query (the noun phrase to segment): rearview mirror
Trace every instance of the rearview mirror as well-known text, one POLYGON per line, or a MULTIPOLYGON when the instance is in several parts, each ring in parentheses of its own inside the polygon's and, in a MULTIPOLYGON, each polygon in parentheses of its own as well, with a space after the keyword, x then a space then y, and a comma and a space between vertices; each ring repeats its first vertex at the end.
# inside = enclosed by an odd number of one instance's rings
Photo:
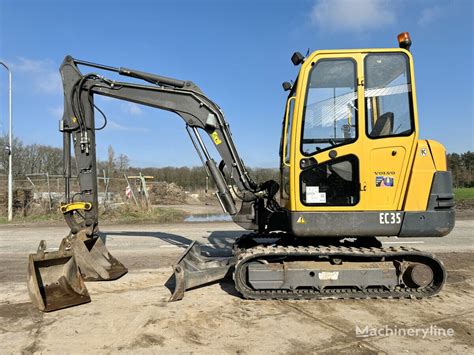
POLYGON ((284 82, 283 81, 282 86, 285 92, 286 91, 287 91, 291 90, 292 86, 293 85, 289 82, 284 82))

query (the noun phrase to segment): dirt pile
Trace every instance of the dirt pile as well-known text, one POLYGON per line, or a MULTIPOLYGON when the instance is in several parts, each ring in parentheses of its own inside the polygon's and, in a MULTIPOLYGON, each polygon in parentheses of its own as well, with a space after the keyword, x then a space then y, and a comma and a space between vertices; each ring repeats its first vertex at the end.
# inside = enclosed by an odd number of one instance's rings
POLYGON ((456 209, 461 210, 474 210, 474 200, 467 199, 465 200, 464 200, 456 202, 456 209))
POLYGON ((461 219, 473 219, 474 217, 474 200, 471 199, 467 200, 457 201, 455 206, 456 218, 461 219))
POLYGON ((160 182, 156 182, 149 186, 149 191, 148 191, 151 204, 176 204, 185 203, 186 199, 186 194, 184 189, 178 185, 174 183, 160 182))

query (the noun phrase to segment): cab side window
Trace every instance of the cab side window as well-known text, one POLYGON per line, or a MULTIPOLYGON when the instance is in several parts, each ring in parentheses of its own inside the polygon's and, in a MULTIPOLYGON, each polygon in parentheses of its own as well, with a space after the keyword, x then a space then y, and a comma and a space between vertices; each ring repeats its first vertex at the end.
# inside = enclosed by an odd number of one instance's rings
POLYGON ((286 156, 284 157, 285 161, 285 163, 289 164, 290 160, 290 156, 291 136, 291 130, 293 118, 295 100, 294 99, 289 102, 288 112, 287 125, 286 133, 285 131, 286 137, 286 156))
POLYGON ((371 138, 378 138, 398 136, 409 136, 413 131, 412 92, 410 78, 408 58, 402 53, 376 54, 368 54, 365 58, 365 97, 367 129, 367 135, 371 138))

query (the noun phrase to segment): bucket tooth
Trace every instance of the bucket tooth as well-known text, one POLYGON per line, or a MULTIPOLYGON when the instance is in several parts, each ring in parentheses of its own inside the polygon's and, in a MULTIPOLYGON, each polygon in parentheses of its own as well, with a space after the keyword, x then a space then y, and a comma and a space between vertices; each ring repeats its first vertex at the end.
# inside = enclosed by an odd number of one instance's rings
POLYGON ((128 270, 122 263, 112 256, 99 236, 95 236, 90 238, 82 234, 78 234, 71 237, 64 238, 60 244, 66 249, 71 249, 75 257, 76 262, 83 277, 86 281, 98 281, 115 280, 126 274, 128 270))
POLYGON ((173 293, 168 301, 177 301, 182 299, 186 290, 199 287, 211 283, 216 282, 225 278, 231 268, 236 264, 233 256, 229 257, 209 257, 201 255, 201 249, 199 244, 193 241, 186 250, 180 257, 177 262, 173 267, 175 281, 175 285, 173 293))
POLYGON ((47 312, 78 305, 92 301, 91 300, 83 279, 77 265, 72 251, 61 248, 58 251, 46 252, 46 243, 43 239, 39 245, 38 250, 36 254, 30 254, 28 258, 28 274, 27 285, 31 301, 39 310, 47 312))

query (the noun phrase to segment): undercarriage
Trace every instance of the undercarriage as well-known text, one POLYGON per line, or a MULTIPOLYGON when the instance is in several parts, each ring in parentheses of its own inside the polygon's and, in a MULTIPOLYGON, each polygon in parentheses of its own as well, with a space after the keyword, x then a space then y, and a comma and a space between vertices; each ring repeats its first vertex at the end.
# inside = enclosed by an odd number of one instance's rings
POLYGON ((332 241, 317 239, 301 239, 289 237, 283 233, 271 233, 269 234, 247 234, 236 240, 232 256, 216 258, 203 256, 198 245, 192 243, 174 267, 176 286, 171 300, 180 300, 184 295, 184 291, 232 275, 237 290, 245 299, 300 299, 385 298, 421 298, 435 295, 441 290, 446 278, 444 266, 434 255, 405 247, 382 247, 381 243, 375 238, 332 241))

